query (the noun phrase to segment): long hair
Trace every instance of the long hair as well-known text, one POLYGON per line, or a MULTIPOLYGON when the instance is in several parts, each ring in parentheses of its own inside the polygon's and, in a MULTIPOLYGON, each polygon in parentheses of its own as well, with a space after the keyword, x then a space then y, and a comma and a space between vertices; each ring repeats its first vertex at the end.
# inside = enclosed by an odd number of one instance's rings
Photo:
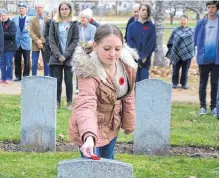
POLYGON ((62 19, 60 12, 61 7, 63 4, 67 5, 70 10, 69 19, 69 21, 72 21, 73 11, 71 4, 65 1, 64 1, 60 3, 58 7, 58 11, 55 17, 54 18, 55 21, 59 23, 60 21, 61 23, 62 19))

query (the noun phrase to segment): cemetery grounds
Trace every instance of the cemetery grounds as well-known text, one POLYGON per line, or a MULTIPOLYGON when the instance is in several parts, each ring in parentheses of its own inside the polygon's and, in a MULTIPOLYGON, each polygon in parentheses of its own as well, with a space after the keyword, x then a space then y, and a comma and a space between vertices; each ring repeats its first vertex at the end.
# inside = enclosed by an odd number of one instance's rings
MULTIPOLYGON (((219 124, 218 120, 210 114, 202 117, 199 116, 198 91, 198 74, 196 65, 191 66, 189 78, 189 90, 184 90, 180 88, 173 90, 172 97, 171 131, 170 138, 171 147, 169 156, 160 156, 138 155, 132 154, 133 135, 124 135, 122 131, 120 132, 116 149, 115 159, 132 164, 135 178, 209 178, 215 178, 219 177, 219 124)), ((66 109, 65 97, 62 100, 62 104, 61 109, 57 111, 57 152, 44 153, 26 152, 21 152, 20 145, 20 113, 21 109, 20 86, 20 82, 9 85, 1 85, 0 88, 0 161, 0 178, 27 178, 34 177, 49 178, 56 177, 57 173, 57 163, 61 160, 68 160, 81 157, 77 147, 69 143, 69 139, 67 134, 68 122, 71 112, 66 109)), ((152 67, 151 74, 151 78, 158 78, 166 81, 170 83, 171 75, 170 67, 163 68, 157 67, 152 67)), ((210 91, 210 86, 208 86, 208 94, 210 91)), ((209 102, 210 98, 207 93, 208 98, 207 101, 209 102)))

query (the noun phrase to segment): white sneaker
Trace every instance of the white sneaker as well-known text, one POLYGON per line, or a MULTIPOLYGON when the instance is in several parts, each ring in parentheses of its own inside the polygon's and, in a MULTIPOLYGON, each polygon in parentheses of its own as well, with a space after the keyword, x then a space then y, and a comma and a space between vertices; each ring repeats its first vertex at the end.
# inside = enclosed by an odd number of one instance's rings
POLYGON ((76 89, 75 94, 78 94, 79 93, 79 89, 76 89))
POLYGON ((217 108, 215 107, 211 109, 211 113, 215 116, 217 117, 217 108))
POLYGON ((206 108, 202 107, 200 110, 200 116, 205 115, 207 111, 206 112, 206 108))

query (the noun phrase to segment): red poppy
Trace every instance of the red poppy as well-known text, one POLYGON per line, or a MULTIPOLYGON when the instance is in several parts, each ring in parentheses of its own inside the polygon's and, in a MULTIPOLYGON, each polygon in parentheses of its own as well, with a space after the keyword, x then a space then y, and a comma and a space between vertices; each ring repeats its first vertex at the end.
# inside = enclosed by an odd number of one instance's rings
POLYGON ((68 27, 66 27, 66 32, 68 29, 68 27))
POLYGON ((4 26, 4 28, 8 28, 9 27, 6 23, 4 26))
POLYGON ((146 30, 147 30, 147 26, 143 26, 143 29, 146 30))
POLYGON ((125 84, 123 83, 125 82, 123 77, 122 76, 119 80, 119 84, 121 85, 125 84))
POLYGON ((96 160, 100 160, 100 157, 96 156, 98 155, 94 155, 90 157, 91 159, 96 160))

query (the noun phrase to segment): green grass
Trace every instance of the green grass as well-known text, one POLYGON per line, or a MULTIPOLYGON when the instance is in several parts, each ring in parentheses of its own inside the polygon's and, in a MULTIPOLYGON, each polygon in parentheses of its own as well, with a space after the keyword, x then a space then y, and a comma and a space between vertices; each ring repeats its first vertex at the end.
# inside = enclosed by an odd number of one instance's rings
MULTIPOLYGON (((202 117, 198 115, 199 113, 199 108, 198 104, 188 103, 177 103, 177 102, 172 104, 171 125, 171 134, 170 141, 171 145, 186 146, 200 146, 209 147, 207 146, 216 147, 218 144, 219 133, 218 129, 219 127, 218 120, 210 114, 208 114, 202 117)), ((125 135, 121 132, 119 136, 119 141, 125 142, 129 142, 133 140, 133 135, 125 135)))
MULTIPOLYGON (((211 115, 207 115, 202 117, 199 116, 199 108, 198 104, 188 103, 172 103, 171 128, 171 135, 170 142, 172 145, 187 146, 185 145, 195 146, 199 146, 216 147, 218 144, 218 120, 211 115)), ((20 96, 0 95, 0 109, 1 107, 0 116, 0 126, 1 130, 0 135, 0 141, 20 141, 20 96)), ((69 141, 68 134, 67 136, 68 123, 71 113, 72 112, 64 108, 66 104, 62 103, 62 107, 57 113, 57 138, 59 134, 64 135, 64 140, 69 141)), ((126 135, 122 132, 120 132, 118 142, 131 142, 133 139, 133 134, 129 135, 126 135)))
MULTIPOLYGON (((218 159, 195 158, 185 157, 158 157, 154 156, 138 155, 116 154, 116 159, 124 162, 132 164, 134 170, 134 174, 135 178, 147 178, 145 177, 154 178, 189 178, 190 176, 194 176, 200 178, 208 178, 206 177, 214 178, 218 178, 218 159)), ((80 156, 78 152, 52 153, 23 153, 19 152, 15 153, 4 152, 0 152, 0 177, 3 178, 33 178, 37 177, 46 178, 55 178, 57 174, 57 165, 58 161, 63 160, 69 160, 80 156)))

